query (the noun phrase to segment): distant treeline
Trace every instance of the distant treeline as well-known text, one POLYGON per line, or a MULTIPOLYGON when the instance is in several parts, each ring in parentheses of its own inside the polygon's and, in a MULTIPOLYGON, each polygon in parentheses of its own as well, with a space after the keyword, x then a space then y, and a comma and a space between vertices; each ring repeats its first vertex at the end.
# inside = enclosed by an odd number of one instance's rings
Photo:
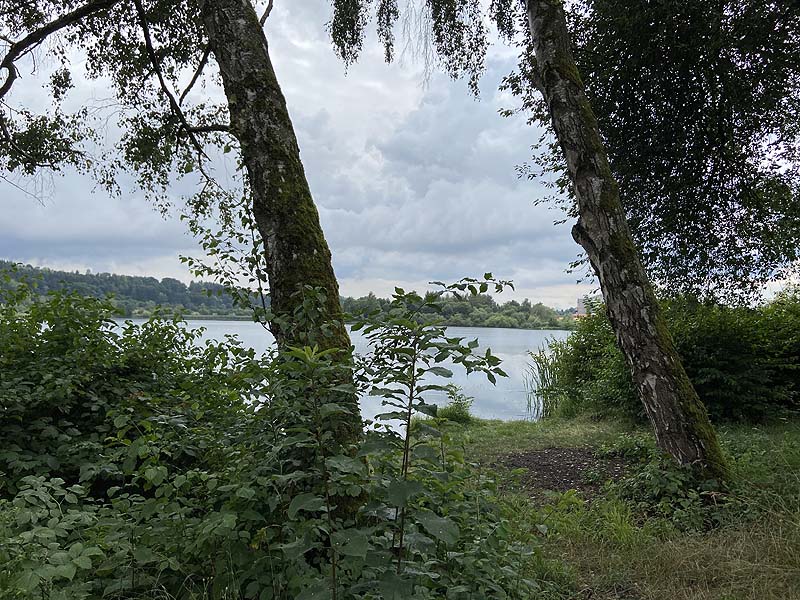
MULTIPOLYGON (((232 299, 219 284, 207 282, 193 282, 187 285, 176 279, 121 275, 102 273, 98 274, 60 271, 29 266, 0 260, 0 271, 12 271, 12 279, 26 278, 35 283, 42 296, 54 290, 68 290, 84 296, 103 298, 111 295, 121 315, 132 317, 148 317, 159 307, 181 311, 186 316, 225 317, 249 317, 251 313, 246 309, 235 307, 232 299)), ((533 304, 527 299, 521 302, 513 301, 499 304, 489 295, 479 295, 458 299, 444 299, 442 315, 448 325, 459 326, 517 328, 530 329, 560 329, 572 327, 574 309, 556 310, 539 303, 533 304)), ((342 304, 345 312, 356 315, 375 310, 386 311, 390 301, 371 294, 360 298, 342 297, 342 304)))
MULTIPOLYGON (((557 310, 546 306, 541 303, 532 304, 527 298, 521 302, 512 300, 500 305, 490 296, 482 294, 474 296, 470 295, 460 298, 443 298, 441 315, 448 326, 491 327, 529 329, 562 329, 573 328, 575 309, 557 310)), ((353 314, 359 314, 364 312, 378 310, 386 313, 390 300, 378 298, 372 292, 367 296, 356 299, 347 297, 342 299, 344 311, 353 314)))
MULTIPOLYGON (((101 298, 112 295, 113 302, 124 316, 149 316, 159 306, 171 309, 179 309, 189 315, 220 316, 249 316, 249 311, 234 307, 232 297, 225 293, 221 285, 204 282, 193 282, 188 285, 174 278, 157 279, 153 277, 133 276, 102 273, 98 274, 60 271, 26 265, 17 267, 11 279, 28 278, 42 295, 54 290, 68 290, 84 296, 101 298)), ((8 270, 15 266, 12 262, 0 261, 0 271, 8 270)))

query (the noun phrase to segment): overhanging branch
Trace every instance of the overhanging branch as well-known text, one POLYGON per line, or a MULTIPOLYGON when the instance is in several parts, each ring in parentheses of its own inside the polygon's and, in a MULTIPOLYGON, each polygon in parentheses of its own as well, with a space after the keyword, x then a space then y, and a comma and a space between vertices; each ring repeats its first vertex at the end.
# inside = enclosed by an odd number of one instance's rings
POLYGON ((85 18, 110 8, 120 0, 94 0, 44 25, 20 40, 11 44, 8 52, 0 63, 0 70, 5 69, 8 74, 6 79, 0 87, 0 100, 8 93, 18 76, 14 62, 41 44, 48 36, 85 18))
POLYGON ((146 50, 148 56, 163 92, 167 97, 172 112, 178 119, 181 126, 181 130, 185 131, 198 154, 207 158, 205 151, 196 136, 193 128, 188 122, 175 96, 167 84, 159 61, 152 42, 152 38, 146 12, 142 4, 141 0, 134 0, 143 34, 146 50))

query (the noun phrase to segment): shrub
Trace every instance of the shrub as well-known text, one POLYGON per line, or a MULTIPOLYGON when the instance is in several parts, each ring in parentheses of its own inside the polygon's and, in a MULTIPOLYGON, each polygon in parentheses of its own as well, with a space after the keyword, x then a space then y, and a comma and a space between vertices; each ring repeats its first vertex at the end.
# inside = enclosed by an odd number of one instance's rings
POLYGON ((475 398, 465 395, 461 388, 454 384, 447 384, 446 389, 448 401, 447 405, 438 409, 437 413, 437 417, 463 424, 468 424, 472 422, 474 418, 470 411, 475 398))
MULTIPOLYGON (((798 407, 797 375, 800 362, 800 300, 796 292, 789 290, 770 303, 758 308, 707 305, 683 298, 663 302, 666 318, 685 368, 702 401, 715 421, 754 421, 761 420, 798 407)), ((550 360, 535 359, 532 366, 537 376, 548 383, 538 392, 549 412, 569 417, 579 413, 586 413, 602 416, 624 416, 642 420, 644 415, 623 356, 616 344, 612 329, 601 304, 595 304, 588 315, 579 322, 574 333, 566 340, 552 342, 550 360)))
MULTIPOLYGON (((383 398, 389 410, 381 418, 405 420, 402 431, 378 421, 357 447, 341 448, 332 433, 347 409, 336 400, 357 390, 342 380, 341 363, 312 345, 256 357, 233 340, 202 344, 179 323, 154 319, 142 326, 113 324, 110 304, 61 294, 19 303, 19 294, 0 307, 0 470, 5 472, 0 499, 0 597, 30 600, 114 597, 215 598, 394 598, 475 597, 528 598, 537 593, 539 584, 527 576, 537 550, 519 544, 510 512, 498 503, 496 481, 465 461, 462 450, 451 445, 447 435, 428 426, 414 436, 408 423, 413 413, 436 413, 426 394, 442 387, 424 384, 426 375, 448 376, 442 360, 494 377, 503 374, 491 352, 474 354, 477 343, 446 337, 445 327, 414 318, 422 305, 435 306, 435 299, 397 291, 388 315, 362 324, 374 352, 357 364, 355 384, 383 398)), ((312 303, 317 292, 304 290, 312 303)))
POLYGON ((581 319, 573 333, 564 341, 552 340, 548 351, 549 355, 539 356, 532 364, 534 380, 538 382, 539 387, 536 392, 546 410, 544 416, 559 415, 569 418, 581 413, 601 415, 639 415, 641 411, 624 357, 617 347, 613 332, 600 303, 589 305, 589 314, 581 319))

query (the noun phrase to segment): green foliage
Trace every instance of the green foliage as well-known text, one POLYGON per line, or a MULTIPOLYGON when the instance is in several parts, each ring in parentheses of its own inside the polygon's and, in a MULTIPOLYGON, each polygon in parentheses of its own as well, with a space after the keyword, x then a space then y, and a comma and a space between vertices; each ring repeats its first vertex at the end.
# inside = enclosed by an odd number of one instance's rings
MULTIPOLYGON (((798 259, 800 171, 797 118, 800 107, 800 88, 797 84, 799 57, 800 9, 795 5, 747 0, 740 2, 706 0, 620 3, 606 0, 583 0, 573 3, 568 14, 576 63, 598 123, 636 245, 652 278, 667 294, 689 294, 715 300, 751 300, 757 297, 765 281, 781 280, 798 259)), ((572 216, 576 212, 561 151, 550 136, 543 136, 536 145, 532 164, 520 167, 521 174, 541 182, 543 174, 555 192, 552 199, 572 216)), ((531 53, 518 29, 508 26, 506 36, 518 40, 521 48, 518 71, 505 79, 504 87, 522 98, 521 111, 549 130, 550 117, 531 76, 531 53)), ((498 0, 514 12, 520 9, 508 0, 498 0)), ((508 23, 520 23, 518 11, 508 23)))
MULTIPOLYGON (((75 293, 85 297, 105 298, 109 296, 118 311, 126 316, 148 316, 156 312, 158 307, 168 307, 191 314, 229 316, 251 316, 251 311, 236 307, 231 297, 220 284, 205 282, 193 282, 187 285, 173 278, 156 279, 151 277, 131 276, 102 273, 96 274, 59 271, 22 265, 18 265, 12 279, 26 279, 35 283, 35 291, 40 295, 59 290, 75 293)), ((0 259, 0 270, 7 270, 14 264, 0 259)))
POLYGON ((653 441, 652 436, 640 434, 623 433, 609 443, 604 443, 599 446, 599 454, 602 456, 644 460, 655 455, 655 447, 653 441))
POLYGON ((525 383, 527 399, 527 412, 536 420, 554 417, 559 411, 564 412, 565 404, 565 392, 559 388, 558 370, 563 369, 563 365, 566 359, 566 345, 552 343, 556 340, 551 340, 548 348, 529 352, 531 362, 525 373, 525 383))
POLYGON ((465 395, 460 387, 454 384, 447 384, 446 389, 448 401, 447 405, 438 409, 437 413, 437 417, 461 424, 469 424, 475 419, 470 411, 475 398, 465 395))
POLYGON ((436 412, 426 395, 444 388, 428 381, 428 375, 447 376, 443 361, 493 378, 504 375, 491 351, 475 354, 476 342, 446 336, 443 325, 417 320, 421 307, 435 305, 437 298, 396 291, 389 317, 360 322, 374 349, 357 363, 357 389, 383 397, 388 410, 356 447, 341 447, 335 432, 350 410, 338 401, 358 390, 341 379, 342 364, 314 346, 294 347, 259 358, 233 340, 199 345, 197 335, 176 322, 154 319, 141 326, 113 324, 110 304, 60 293, 30 298, 23 285, 6 292, 0 311, 0 472, 0 596, 24 600, 153 597, 176 598, 530 598, 540 587, 530 576, 537 561, 537 549, 520 543, 510 512, 499 502, 496 481, 466 458, 447 433, 428 426, 416 430, 409 427, 413 414, 436 412))
POLYGON ((533 356, 532 369, 533 377, 541 383, 537 391, 548 416, 559 415, 570 418, 582 412, 605 414, 632 414, 638 416, 642 411, 631 380, 630 372, 622 354, 618 349, 611 326, 600 304, 595 302, 589 308, 589 314, 578 322, 576 328, 570 337, 563 341, 552 341, 549 347, 550 356, 533 356))
POLYGON ((652 436, 639 428, 620 433, 620 421, 595 421, 586 418, 571 420, 552 419, 533 423, 486 424, 467 431, 488 450, 487 461, 496 461, 504 454, 561 445, 599 448, 601 454, 632 458, 621 484, 606 486, 589 500, 575 490, 551 495, 547 503, 532 501, 526 489, 513 500, 518 521, 543 540, 544 557, 558 557, 570 590, 564 597, 580 597, 587 589, 600 598, 630 597, 631 592, 646 598, 722 598, 782 600, 799 596, 797 548, 800 534, 800 423, 796 420, 778 421, 765 426, 727 425, 718 428, 721 444, 730 458, 732 474, 727 491, 706 490, 702 482, 689 482, 688 473, 668 463, 659 467, 652 436), (525 426, 527 436, 516 436, 514 429, 525 426), (581 435, 575 438, 575 428, 579 426, 581 435))
MULTIPOLYGON (((479 0, 428 0, 417 7, 410 4, 404 7, 405 12, 401 13, 396 0, 378 0, 374 13, 378 37, 384 47, 386 61, 391 63, 395 56, 394 47, 395 42, 394 27, 401 16, 404 21, 402 28, 404 51, 423 62, 428 69, 438 62, 451 77, 468 77, 470 89, 477 96, 479 79, 484 69, 484 62, 488 45, 488 28, 482 17, 482 7, 479 0)), ((368 22, 373 15, 372 3, 364 0, 334 0, 332 19, 328 26, 335 51, 346 64, 354 63, 361 52, 368 22)))
POLYGON ((631 503, 637 514, 665 520, 681 530, 699 530, 723 524, 729 500, 723 489, 717 481, 699 479, 695 469, 690 465, 679 465, 671 457, 652 452, 652 458, 642 465, 636 472, 612 486, 613 491, 621 498, 631 503))
MULTIPOLYGON (((146 317, 158 312, 177 311, 190 316, 253 318, 254 312, 259 321, 265 322, 269 316, 269 298, 240 288, 241 272, 226 272, 222 267, 245 264, 245 273, 257 273, 246 276, 253 289, 258 288, 259 279, 265 274, 251 255, 234 254, 234 249, 226 247, 226 241, 192 221, 193 232, 204 241, 207 250, 219 259, 219 264, 212 266, 195 259, 186 258, 194 272, 224 283, 192 282, 187 285, 173 278, 156 279, 151 277, 67 272, 22 265, 0 260, 0 270, 16 267, 11 279, 32 281, 39 296, 59 290, 97 298, 109 298, 119 312, 125 316, 146 317)), ((527 299, 520 302, 512 300, 500 305, 486 294, 439 297, 440 311, 423 309, 423 318, 441 317, 446 325, 472 327, 500 327, 524 329, 570 329, 574 323, 570 310, 556 310, 539 303, 533 304, 527 299)), ((343 297, 340 304, 353 321, 378 309, 385 315, 391 306, 391 299, 378 298, 373 294, 359 298, 343 297)), ((245 231, 254 227, 243 214, 245 222, 237 225, 245 231)))
POLYGON ((598 119, 637 244, 654 278, 670 291, 733 297, 756 294, 765 280, 781 278, 782 270, 798 258, 800 173, 798 114, 800 107, 800 46, 800 6, 758 1, 672 0, 621 4, 604 0, 586 0, 573 10, 577 64, 587 84, 587 92, 598 119))
MULTIPOLYGON (((521 302, 512 300, 500 305, 490 296, 483 293, 471 294, 440 297, 437 303, 437 309, 423 307, 420 312, 421 317, 426 318, 439 317, 446 325, 469 327, 493 327, 527 329, 570 329, 574 322, 568 310, 555 310, 540 303, 532 304, 527 298, 521 302)), ((348 297, 342 298, 342 306, 344 311, 357 320, 360 315, 373 314, 375 310, 387 315, 392 300, 379 298, 371 294, 357 299, 348 297)))
MULTIPOLYGON (((190 132, 167 99, 165 89, 177 99, 180 77, 196 70, 207 43, 194 1, 166 2, 156 0, 142 3, 147 29, 159 63, 156 68, 143 40, 142 18, 135 7, 111 0, 94 0, 90 2, 39 0, 34 1, 0 0, 0 11, 3 15, 0 32, 10 47, 4 55, 8 69, 23 71, 29 67, 32 48, 40 50, 37 60, 53 66, 48 86, 52 102, 38 114, 28 111, 9 95, 17 75, 4 78, 0 93, 12 110, 1 118, 3 133, 0 137, 0 166, 32 175, 44 169, 58 170, 69 164, 91 172, 101 184, 113 191, 119 191, 117 178, 126 171, 136 173, 140 186, 162 205, 165 197, 158 198, 172 175, 187 176, 186 164, 202 163, 204 156, 195 146, 206 146, 208 153, 223 145, 219 132, 200 136, 190 132), (82 105, 74 112, 68 112, 71 83, 77 73, 86 78, 105 81, 116 108, 113 114, 82 105), (109 116, 120 127, 121 135, 112 148, 87 152, 87 146, 102 140, 99 132, 109 116), (78 53, 82 58, 79 66, 71 60, 78 53), (156 70, 160 73, 164 84, 156 77, 156 70)), ((197 126, 210 125, 226 108, 202 98, 185 98, 181 116, 197 126)))
MULTIPOLYGON (((800 302, 796 291, 788 290, 773 301, 758 308, 728 307, 680 299, 664 302, 665 316, 690 379, 714 420, 760 420, 798 407, 797 371, 800 361, 800 319, 797 318, 800 302)), ((533 364, 534 372, 548 383, 539 390, 550 413, 572 416, 582 412, 599 415, 621 415, 641 419, 643 410, 635 392, 627 366, 620 351, 602 306, 598 304, 579 323, 574 333, 566 340, 553 342, 549 359, 536 358, 533 364)))

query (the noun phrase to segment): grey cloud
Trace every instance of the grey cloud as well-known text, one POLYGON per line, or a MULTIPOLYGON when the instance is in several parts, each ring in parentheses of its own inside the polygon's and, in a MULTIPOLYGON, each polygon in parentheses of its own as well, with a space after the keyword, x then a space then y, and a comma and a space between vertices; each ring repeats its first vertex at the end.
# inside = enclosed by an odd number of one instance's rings
MULTIPOLYGON (((314 0, 295 0, 277 3, 266 27, 271 51, 297 131, 302 155, 344 293, 389 293, 389 282, 424 283, 436 279, 448 280, 492 270, 497 276, 515 278, 519 297, 526 295, 564 306, 573 305, 580 288, 564 270, 578 252, 567 227, 551 225, 559 215, 532 202, 546 193, 541 185, 517 179, 514 166, 528 160, 530 144, 540 136, 520 118, 503 119, 497 110, 510 104, 508 97, 496 91, 500 78, 513 68, 517 51, 493 46, 479 102, 469 96, 464 82, 455 82, 436 74, 425 89, 419 67, 412 65, 385 65, 379 45, 371 38, 359 62, 347 71, 332 52, 324 25, 330 15, 330 5, 314 0)), ((176 218, 165 222, 140 196, 129 181, 122 199, 87 193, 93 185, 84 178, 71 174, 57 181, 51 201, 43 208, 0 181, 0 256, 72 268, 169 275, 187 277, 176 256, 197 250, 176 218)), ((175 197, 192 191, 191 181, 181 181, 174 186, 175 197)), ((31 97, 42 93, 38 85, 25 79, 23 92, 31 97)), ((98 94, 89 83, 75 92, 85 99, 98 94)), ((216 172, 226 178, 234 166, 221 164, 216 172)))

